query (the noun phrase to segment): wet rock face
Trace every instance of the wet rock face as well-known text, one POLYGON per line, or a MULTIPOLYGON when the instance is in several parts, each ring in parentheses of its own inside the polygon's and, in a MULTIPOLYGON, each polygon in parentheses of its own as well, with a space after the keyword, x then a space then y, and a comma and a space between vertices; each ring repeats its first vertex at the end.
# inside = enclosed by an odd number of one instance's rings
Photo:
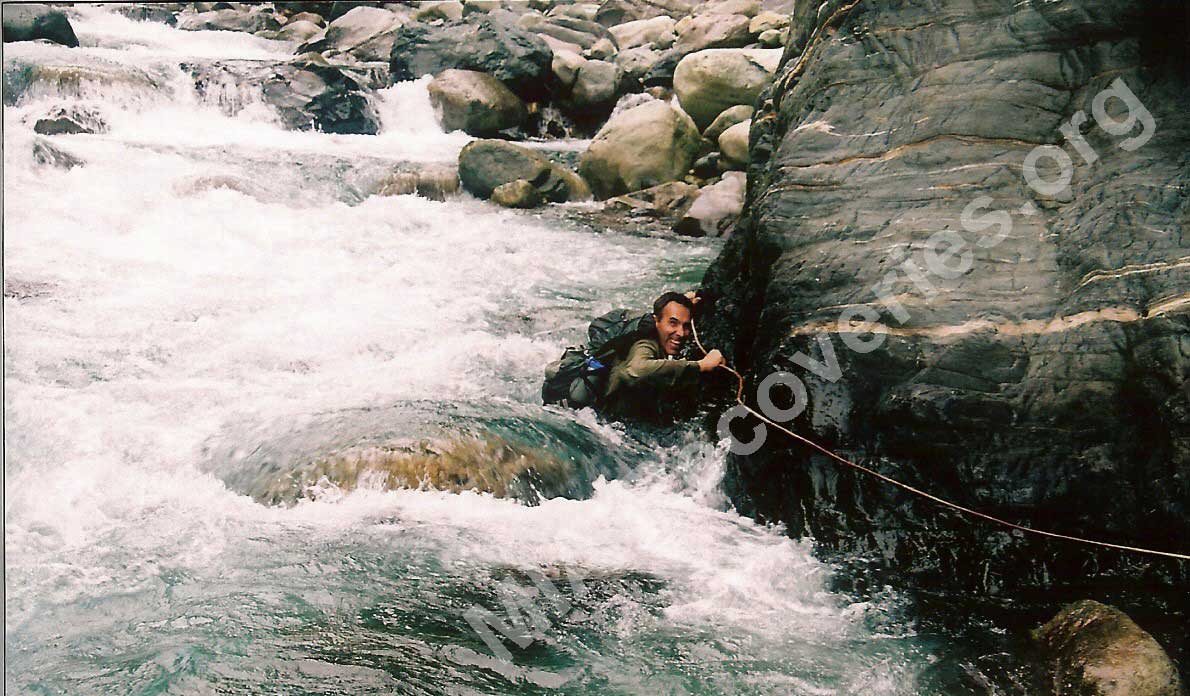
POLYGON ((1065 606, 1052 620, 1032 632, 1032 638, 1045 657, 1051 692, 1057 696, 1185 696, 1176 667, 1157 641, 1124 613, 1112 607, 1088 599, 1065 606))
MULTIPOLYGON (((1187 31, 1184 12, 1139 3, 1068 0, 1046 3, 849 4, 832 0, 822 7, 799 2, 791 26, 790 47, 752 122, 746 216, 706 278, 721 300, 703 329, 708 345, 720 345, 756 381, 777 370, 793 371, 806 385, 810 404, 794 426, 838 452, 947 499, 1036 527, 1129 544, 1184 551, 1190 534, 1190 281, 1185 224, 1190 217, 1190 89, 1184 59, 1187 31), (1023 163, 1038 144, 1060 145, 1072 169, 1068 187, 1034 189, 1025 180, 1023 163), (1099 96, 1119 78, 1135 99, 1117 89, 1109 100, 1099 96), (838 322, 849 307, 857 324, 838 322), (847 346, 870 340, 866 353, 847 346)), ((731 457, 727 485, 740 508, 765 520, 784 520, 793 534, 812 533, 824 548, 875 556, 907 582, 993 595, 1117 579, 1178 597, 1188 566, 1025 536, 964 518, 807 453, 774 431, 756 454, 731 457)), ((1043 182, 1061 182, 1056 147, 1035 168, 1043 182)), ((789 391, 774 394, 778 406, 790 405, 789 391)))
POLYGON ((216 102, 229 113, 234 113, 244 106, 249 92, 259 92, 264 101, 277 111, 285 127, 294 130, 318 130, 329 133, 375 135, 379 129, 378 118, 364 92, 361 78, 342 67, 300 58, 289 64, 265 65, 250 61, 225 61, 208 64, 185 64, 181 66, 192 74, 200 97, 216 102))

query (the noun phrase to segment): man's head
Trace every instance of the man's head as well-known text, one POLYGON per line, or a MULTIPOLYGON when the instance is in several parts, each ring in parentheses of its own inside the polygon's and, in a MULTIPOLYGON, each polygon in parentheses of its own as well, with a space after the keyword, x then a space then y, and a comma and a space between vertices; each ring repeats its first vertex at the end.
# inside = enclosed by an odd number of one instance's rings
POLYGON ((694 306, 690 299, 680 293, 672 292, 665 292, 655 302, 653 308, 653 314, 656 324, 658 341, 667 355, 676 355, 680 350, 684 341, 691 331, 691 322, 694 306))

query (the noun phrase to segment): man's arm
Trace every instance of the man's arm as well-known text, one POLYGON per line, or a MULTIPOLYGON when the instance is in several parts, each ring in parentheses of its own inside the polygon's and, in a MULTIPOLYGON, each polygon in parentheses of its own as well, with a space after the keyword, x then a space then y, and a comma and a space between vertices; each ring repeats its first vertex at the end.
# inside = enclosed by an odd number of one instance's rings
POLYGON ((676 359, 668 360, 661 356, 656 346, 652 341, 642 340, 633 344, 625 361, 623 373, 626 383, 630 385, 646 385, 656 388, 671 388, 696 384, 702 367, 698 361, 676 359))

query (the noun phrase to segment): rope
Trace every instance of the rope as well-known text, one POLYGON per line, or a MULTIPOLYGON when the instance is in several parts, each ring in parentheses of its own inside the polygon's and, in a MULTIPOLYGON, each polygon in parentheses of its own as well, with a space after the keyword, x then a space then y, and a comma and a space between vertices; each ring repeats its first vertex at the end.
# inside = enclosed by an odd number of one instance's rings
MULTIPOLYGON (((768 418, 746 404, 743 399, 744 379, 740 373, 723 362, 719 366, 735 376, 738 382, 736 397, 737 403, 757 418, 837 462, 877 478, 919 496, 956 511, 1006 527, 1024 532, 1052 538, 1126 551, 1161 556, 1190 562, 1190 555, 1111 543, 1048 531, 1024 526, 957 504, 911 486, 874 470, 841 457, 832 451, 768 418)), ((695 343, 704 354, 708 353, 700 340, 692 317, 691 326, 695 343)))

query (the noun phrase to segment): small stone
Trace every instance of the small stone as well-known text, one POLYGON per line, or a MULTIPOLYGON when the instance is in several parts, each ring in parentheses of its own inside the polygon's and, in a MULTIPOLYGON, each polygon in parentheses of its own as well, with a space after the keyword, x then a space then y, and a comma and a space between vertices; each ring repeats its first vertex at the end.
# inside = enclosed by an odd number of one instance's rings
POLYGON ((540 193, 532 183, 523 178, 497 186, 492 193, 491 200, 504 207, 513 208, 530 208, 538 206, 542 201, 540 193))
POLYGON ((719 148, 724 157, 730 164, 740 168, 746 167, 749 161, 749 142, 751 123, 751 118, 738 123, 724 130, 718 139, 719 148))

